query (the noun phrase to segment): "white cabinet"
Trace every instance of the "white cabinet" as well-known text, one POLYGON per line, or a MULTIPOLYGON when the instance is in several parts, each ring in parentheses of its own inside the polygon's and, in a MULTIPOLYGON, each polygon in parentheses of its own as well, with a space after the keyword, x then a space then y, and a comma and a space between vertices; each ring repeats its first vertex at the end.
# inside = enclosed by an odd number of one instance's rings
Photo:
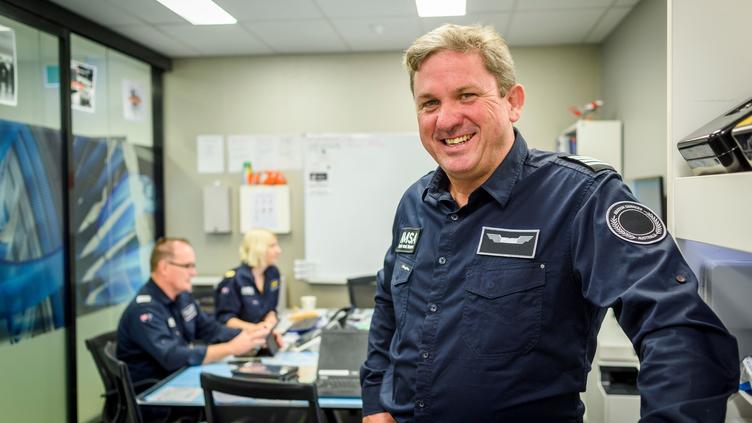
POLYGON ((748 51, 749 39, 740 28, 747 28, 752 11, 752 2, 725 0, 710 2, 699 0, 671 0, 669 4, 668 82, 669 92, 668 188, 669 228, 675 237, 708 243, 752 253, 752 228, 748 218, 752 200, 752 172, 701 176, 692 176, 688 166, 678 152, 676 145, 681 138, 752 95, 752 81, 749 77, 749 71, 752 67, 752 54, 739 54, 748 51), (714 23, 701 29, 698 22, 714 23))
POLYGON ((240 187, 239 196, 240 229, 242 234, 253 228, 264 228, 278 234, 285 234, 290 233, 290 190, 288 185, 245 185, 240 187))
POLYGON ((564 139, 559 141, 558 151, 573 153, 580 156, 588 156, 599 160, 612 166, 621 174, 622 172, 622 125, 621 121, 613 120, 579 120, 562 135, 564 139), (574 138, 576 147, 575 151, 571 151, 569 139, 574 138))

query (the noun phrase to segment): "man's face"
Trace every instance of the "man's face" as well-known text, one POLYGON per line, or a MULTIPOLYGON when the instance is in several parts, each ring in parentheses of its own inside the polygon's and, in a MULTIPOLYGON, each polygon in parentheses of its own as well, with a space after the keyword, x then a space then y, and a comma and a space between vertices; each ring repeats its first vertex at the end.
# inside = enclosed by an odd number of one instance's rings
POLYGON ((195 254, 191 246, 181 242, 175 242, 173 246, 173 258, 164 260, 165 265, 163 268, 164 274, 164 278, 170 285, 177 294, 192 290, 191 280, 197 273, 195 266, 195 254))
POLYGON ((479 53, 475 52, 466 53, 444 50, 433 54, 424 61, 414 76, 414 97, 416 105, 420 135, 423 146, 446 173, 452 184, 478 186, 486 180, 501 162, 513 143, 514 137, 512 123, 519 119, 524 93, 518 84, 505 97, 501 97, 496 80, 486 69, 479 53))

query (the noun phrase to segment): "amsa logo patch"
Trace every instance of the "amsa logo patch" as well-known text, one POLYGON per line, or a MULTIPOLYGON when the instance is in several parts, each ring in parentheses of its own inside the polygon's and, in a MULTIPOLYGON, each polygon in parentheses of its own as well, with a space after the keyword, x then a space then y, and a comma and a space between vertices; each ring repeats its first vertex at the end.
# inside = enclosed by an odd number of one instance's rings
POLYGON ((411 254, 415 252, 422 228, 402 228, 400 234, 397 247, 394 252, 405 253, 409 253, 411 254))

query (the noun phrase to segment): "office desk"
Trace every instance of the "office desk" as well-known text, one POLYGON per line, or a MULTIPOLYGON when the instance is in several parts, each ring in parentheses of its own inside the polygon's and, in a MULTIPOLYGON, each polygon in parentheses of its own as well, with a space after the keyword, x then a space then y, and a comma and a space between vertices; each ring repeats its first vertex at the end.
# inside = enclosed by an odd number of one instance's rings
MULTIPOLYGON (((232 365, 226 362, 219 362, 204 365, 187 367, 176 372, 142 393, 137 398, 138 404, 147 406, 204 407, 204 398, 200 383, 200 372, 207 372, 230 378, 232 365)), ((302 382, 309 383, 315 381, 318 352, 279 352, 276 356, 262 359, 264 364, 294 365, 299 367, 299 377, 302 382)), ((218 404, 227 404, 247 406, 270 406, 279 405, 281 401, 244 398, 216 393, 215 398, 218 404)), ((319 407, 334 409, 362 409, 362 400, 358 398, 319 397, 319 407)), ((297 402, 284 401, 285 404, 294 404, 297 402)), ((299 402, 301 406, 306 406, 306 402, 299 402)))

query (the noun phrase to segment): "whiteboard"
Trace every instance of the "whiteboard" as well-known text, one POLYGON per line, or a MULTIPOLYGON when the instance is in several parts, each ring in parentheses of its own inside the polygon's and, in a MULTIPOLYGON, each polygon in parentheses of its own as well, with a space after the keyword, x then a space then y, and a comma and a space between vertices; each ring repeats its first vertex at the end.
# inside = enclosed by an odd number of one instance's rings
POLYGON ((296 265, 304 279, 316 283, 345 283, 348 277, 374 274, 382 267, 384 255, 391 242, 392 225, 396 208, 402 195, 409 186, 437 166, 434 161, 423 148, 417 133, 385 134, 320 134, 307 136, 304 142, 305 261, 296 265))

